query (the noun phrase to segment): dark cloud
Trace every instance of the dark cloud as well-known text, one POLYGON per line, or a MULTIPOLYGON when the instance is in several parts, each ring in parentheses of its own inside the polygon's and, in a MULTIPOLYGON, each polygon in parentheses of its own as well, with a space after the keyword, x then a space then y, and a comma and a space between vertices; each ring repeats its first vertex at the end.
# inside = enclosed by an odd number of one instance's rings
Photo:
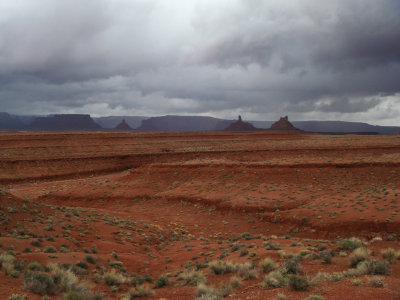
POLYGON ((321 1, 317 0, 295 1, 196 0, 188 1, 126 0, 7 1, 0 2, 0 111, 24 113, 84 112, 101 115, 122 113, 157 115, 170 113, 193 114, 208 114, 230 118, 240 112, 258 119, 271 119, 288 112, 298 119, 317 116, 321 119, 344 117, 379 123, 399 122, 400 68, 400 2, 395 0, 321 1))

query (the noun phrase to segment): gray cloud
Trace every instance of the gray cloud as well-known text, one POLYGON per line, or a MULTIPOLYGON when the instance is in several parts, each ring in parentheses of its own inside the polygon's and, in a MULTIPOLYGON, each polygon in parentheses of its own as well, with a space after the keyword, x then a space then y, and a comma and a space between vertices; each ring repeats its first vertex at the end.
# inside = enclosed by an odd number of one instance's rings
POLYGON ((196 0, 190 1, 68 0, 55 1, 51 0, 26 1, 4 1, 0 3, 0 111, 23 113, 85 112, 98 115, 117 114, 207 114, 231 118, 239 112, 258 119, 272 119, 282 114, 291 113, 297 120, 317 116, 321 119, 346 117, 377 123, 400 122, 400 106, 398 101, 400 93, 400 3, 394 0, 321 1, 317 0, 295 1, 196 0))

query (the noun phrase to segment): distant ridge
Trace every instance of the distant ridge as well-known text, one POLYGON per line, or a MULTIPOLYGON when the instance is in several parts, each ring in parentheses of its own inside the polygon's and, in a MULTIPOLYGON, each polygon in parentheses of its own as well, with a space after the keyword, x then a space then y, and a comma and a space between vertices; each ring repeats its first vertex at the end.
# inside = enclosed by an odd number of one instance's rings
POLYGON ((228 131, 255 131, 259 130, 251 124, 246 122, 243 122, 241 116, 239 115, 237 121, 232 123, 226 128, 223 130, 228 131))
MULTIPOLYGON (((91 118, 90 115, 78 115, 70 114, 41 116, 29 115, 15 115, 4 112, 0 112, 0 129, 11 130, 41 130, 45 131, 84 130, 112 130, 125 119, 126 123, 135 130, 144 131, 176 131, 180 132, 197 131, 222 131, 236 120, 223 119, 205 116, 173 116, 173 115, 154 117, 138 116, 108 116, 91 118)), ((378 126, 360 122, 334 121, 292 121, 291 124, 298 129, 308 132, 339 134, 351 133, 360 134, 391 134, 400 133, 400 127, 396 126, 378 126)), ((252 121, 250 120, 246 122, 260 129, 269 129, 274 122, 270 121, 252 121)))

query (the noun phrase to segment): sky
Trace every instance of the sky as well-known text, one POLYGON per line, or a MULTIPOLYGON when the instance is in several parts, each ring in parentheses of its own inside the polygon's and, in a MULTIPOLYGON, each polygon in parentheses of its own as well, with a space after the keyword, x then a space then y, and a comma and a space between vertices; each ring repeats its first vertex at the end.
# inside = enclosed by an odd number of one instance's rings
POLYGON ((85 113, 95 116, 116 115, 133 115, 156 116, 169 114, 180 115, 205 115, 231 119, 240 114, 247 120, 275 120, 287 114, 291 120, 339 120, 358 121, 384 125, 400 125, 400 0, 281 0, 277 1, 257 0, 0 0, 0 111, 18 114, 85 113))

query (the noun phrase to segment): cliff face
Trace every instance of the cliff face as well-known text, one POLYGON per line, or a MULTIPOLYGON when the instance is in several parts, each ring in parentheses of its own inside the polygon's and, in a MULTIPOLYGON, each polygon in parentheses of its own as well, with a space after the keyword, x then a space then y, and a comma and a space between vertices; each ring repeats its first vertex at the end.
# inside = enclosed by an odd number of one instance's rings
POLYGON ((241 117, 239 114, 238 121, 235 122, 230 124, 226 129, 225 127, 225 131, 254 131, 259 130, 252 125, 252 124, 245 122, 243 122, 241 117))
POLYGON ((32 124, 30 124, 29 129, 38 130, 60 131, 77 130, 85 130, 83 131, 92 130, 101 130, 102 128, 91 119, 90 115, 78 114, 60 114, 56 115, 44 117, 40 117, 36 118, 32 124))
POLYGON ((289 122, 288 117, 289 116, 284 116, 286 117, 281 117, 279 121, 276 122, 271 125, 270 130, 277 131, 301 131, 301 130, 295 127, 289 122))

